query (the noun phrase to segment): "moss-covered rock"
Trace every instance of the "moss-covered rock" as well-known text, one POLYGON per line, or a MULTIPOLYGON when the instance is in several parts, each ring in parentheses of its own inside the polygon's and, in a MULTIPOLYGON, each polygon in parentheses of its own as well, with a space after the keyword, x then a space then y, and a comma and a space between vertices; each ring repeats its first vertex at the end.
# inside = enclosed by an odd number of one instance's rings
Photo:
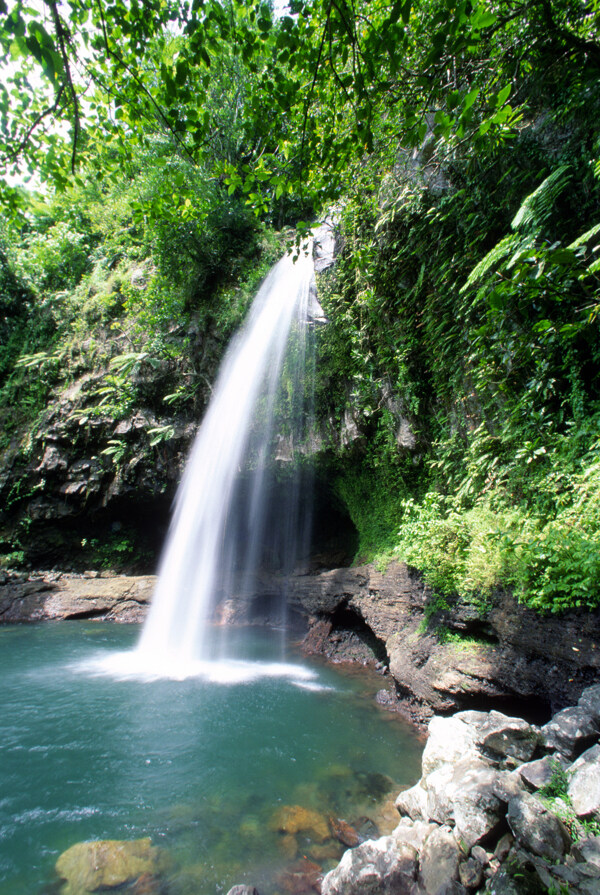
POLYGON ((77 843, 61 854, 56 863, 57 874, 64 882, 60 895, 85 895, 117 888, 121 891, 134 892, 137 885, 143 883, 147 891, 151 891, 148 887, 151 882, 157 882, 156 893, 160 891, 158 883, 168 864, 166 852, 152 845, 150 837, 133 841, 103 840, 77 843))

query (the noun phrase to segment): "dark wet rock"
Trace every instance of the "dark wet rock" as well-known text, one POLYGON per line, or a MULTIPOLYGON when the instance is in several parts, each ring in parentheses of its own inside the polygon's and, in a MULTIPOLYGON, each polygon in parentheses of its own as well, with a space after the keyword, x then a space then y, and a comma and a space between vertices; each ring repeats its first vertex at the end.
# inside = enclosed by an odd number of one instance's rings
POLYGON ((479 862, 483 867, 486 867, 490 860, 490 856, 482 846, 476 845, 471 849, 470 854, 473 858, 479 862))
POLYGON ((510 875, 507 869, 501 868, 490 878, 486 890, 489 895, 524 895, 525 891, 522 885, 510 875))
POLYGON ((542 723, 550 714, 550 708, 574 704, 580 696, 583 682, 595 678, 600 670, 600 651, 595 648, 600 638, 600 613, 569 612, 558 618, 543 617, 521 605, 508 593, 497 593, 493 607, 482 618, 473 608, 459 603, 429 619, 429 626, 424 626, 426 610, 432 596, 421 580, 401 563, 391 563, 384 573, 367 566, 339 569, 293 579, 290 583, 290 599, 309 619, 310 629, 305 645, 308 651, 321 653, 336 661, 352 660, 352 632, 368 630, 375 640, 365 645, 373 663, 387 661, 405 710, 418 722, 429 720, 434 712, 450 713, 484 701, 492 708, 512 702, 514 712, 527 711, 542 723), (452 642, 441 643, 434 634, 437 623, 459 633, 483 637, 466 651, 452 642), (384 648, 387 658, 377 653, 372 643, 384 648))
POLYGON ((67 469, 68 465, 68 461, 55 445, 49 444, 46 448, 39 466, 36 468, 36 472, 40 472, 45 474, 54 473, 67 469))
POLYGON ((582 754, 571 766, 567 772, 569 778, 568 793, 571 803, 576 814, 581 817, 592 815, 600 816, 600 745, 595 745, 582 754))
POLYGON ((375 840, 368 840, 357 848, 346 851, 339 864, 324 877, 322 884, 322 895, 411 895, 417 874, 417 852, 412 846, 396 840, 392 835, 375 840))
POLYGON ((459 879, 463 886, 468 889, 475 889, 479 887, 483 881, 484 866, 480 861, 473 857, 469 857, 466 862, 460 864, 459 869, 459 879))
POLYGON ((524 794, 510 801, 508 808, 507 821, 516 840, 526 849, 536 855, 546 858, 551 861, 559 861, 567 850, 570 844, 570 839, 564 825, 556 816, 546 809, 539 799, 529 794, 524 794))
POLYGON ((571 759, 582 752, 596 741, 598 737, 598 729, 589 713, 579 706, 567 707, 559 712, 545 725, 541 729, 544 744, 546 748, 556 750, 567 758, 571 759))
POLYGON ((420 861, 419 882, 428 895, 436 895, 445 884, 458 880, 458 871, 460 852, 455 837, 448 827, 435 827, 427 838, 420 852, 420 861))
POLYGON ((133 892, 138 885, 137 892, 152 891, 147 886, 155 886, 157 878, 165 871, 167 864, 166 855, 161 849, 152 846, 150 838, 130 841, 104 840, 77 843, 60 855, 56 863, 58 877, 65 881, 60 895, 82 895, 114 889, 133 892))

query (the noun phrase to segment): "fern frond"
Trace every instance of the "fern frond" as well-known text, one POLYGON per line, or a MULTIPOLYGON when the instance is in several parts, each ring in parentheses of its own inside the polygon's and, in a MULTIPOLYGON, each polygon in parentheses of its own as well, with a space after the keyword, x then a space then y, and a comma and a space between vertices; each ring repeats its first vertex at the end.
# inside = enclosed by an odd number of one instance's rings
POLYGON ((566 186, 570 178, 570 165, 563 165, 556 169, 538 186, 536 190, 526 197, 514 218, 511 224, 513 230, 532 225, 538 226, 544 222, 550 215, 554 204, 557 198, 566 186))
POLYGON ((510 234, 497 243, 472 270, 467 280, 460 291, 462 293, 488 273, 490 269, 494 266, 507 255, 515 250, 521 243, 521 238, 514 234, 510 234))
POLYGON ((525 239, 521 239, 515 252, 506 265, 506 271, 511 269, 522 260, 526 259, 529 254, 536 248, 536 240, 535 236, 531 236, 525 239))
POLYGON ((584 233, 568 246, 568 250, 573 250, 584 244, 588 242, 595 236, 600 232, 600 223, 599 223, 584 233))

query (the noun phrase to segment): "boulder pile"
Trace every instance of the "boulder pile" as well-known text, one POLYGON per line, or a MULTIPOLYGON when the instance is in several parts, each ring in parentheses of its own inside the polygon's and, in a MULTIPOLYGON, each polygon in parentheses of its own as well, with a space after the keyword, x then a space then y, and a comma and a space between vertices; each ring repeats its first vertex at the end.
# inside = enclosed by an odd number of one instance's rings
POLYGON ((561 710, 542 728, 497 712, 463 711, 449 717, 434 717, 429 725, 429 735, 422 759, 422 777, 415 786, 399 794, 396 804, 402 819, 391 835, 367 841, 345 852, 339 864, 322 881, 322 895, 467 895, 478 892, 508 895, 546 894, 600 895, 600 684, 585 689, 577 706, 561 710))

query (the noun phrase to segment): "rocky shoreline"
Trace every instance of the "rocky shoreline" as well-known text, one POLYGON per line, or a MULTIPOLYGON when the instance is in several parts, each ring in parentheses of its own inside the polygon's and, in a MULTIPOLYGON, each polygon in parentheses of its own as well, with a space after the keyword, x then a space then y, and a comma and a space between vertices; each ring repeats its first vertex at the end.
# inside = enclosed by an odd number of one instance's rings
POLYGON ((396 804, 402 819, 393 833, 346 851, 337 867, 324 877, 321 895, 467 895, 478 891, 498 895, 522 895, 546 892, 597 895, 600 885, 600 684, 584 690, 577 706, 564 709, 541 728, 496 712, 463 711, 448 718, 432 718, 422 761, 422 777, 415 786, 399 795, 396 804))

